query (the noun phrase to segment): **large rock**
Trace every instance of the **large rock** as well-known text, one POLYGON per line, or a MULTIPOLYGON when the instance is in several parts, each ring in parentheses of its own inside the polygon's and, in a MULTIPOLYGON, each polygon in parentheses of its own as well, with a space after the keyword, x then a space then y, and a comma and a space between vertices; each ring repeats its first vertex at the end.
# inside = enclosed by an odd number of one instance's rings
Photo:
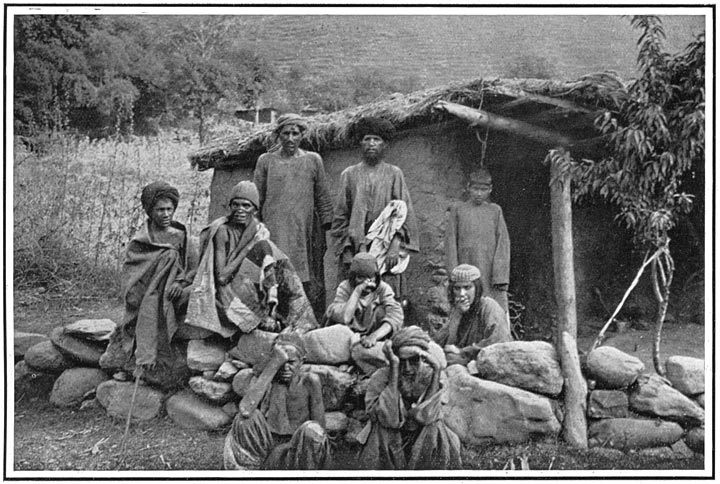
POLYGON ((189 341, 187 347, 187 365, 191 370, 202 371, 217 371, 221 366, 225 360, 225 353, 226 349, 222 343, 201 339, 189 341))
POLYGON ((170 418, 181 427, 188 429, 209 430, 216 430, 224 427, 228 425, 232 422, 232 418, 219 406, 212 405, 203 400, 188 389, 177 393, 168 399, 166 403, 166 410, 170 418))
POLYGON ((331 326, 306 332, 303 338, 307 354, 305 361, 309 363, 324 364, 340 364, 350 361, 351 355, 351 342, 354 332, 346 326, 339 324, 331 326))
POLYGON ((111 319, 83 319, 63 326, 65 333, 71 335, 80 339, 84 339, 96 341, 109 341, 110 336, 117 326, 111 319))
POLYGON ((96 368, 70 368, 62 373, 55 382, 50 397, 50 402, 55 405, 61 407, 71 407, 78 406, 88 395, 93 393, 98 386, 109 378, 105 372, 96 368))
POLYGON ((232 357, 252 366, 259 364, 264 364, 271 354, 274 341, 278 334, 255 329, 249 333, 242 335, 239 339, 237 345, 228 352, 232 357))
POLYGON ((29 348, 43 341, 49 341, 48 336, 42 334, 21 332, 15 331, 13 337, 13 345, 15 362, 21 360, 25 355, 29 348))
POLYGON ((63 327, 57 327, 52 330, 50 334, 50 339, 61 352, 72 359, 77 361, 86 366, 99 367, 99 361, 104 352, 107 345, 103 343, 78 338, 66 332, 63 327))
POLYGON ((588 446, 593 447, 604 447, 625 450, 669 446, 681 439, 683 435, 683 429, 678 423, 654 420, 644 420, 628 418, 620 418, 618 419, 605 419, 592 422, 588 428, 588 446))
POLYGON ((253 369, 244 369, 237 372, 233 379, 232 384, 232 388, 235 393, 241 397, 243 397, 248 389, 255 374, 253 369))
POLYGON ((197 394, 203 396, 209 400, 220 405, 222 405, 233 399, 235 395, 230 383, 214 381, 206 379, 201 376, 195 376, 190 378, 189 383, 190 388, 197 394))
POLYGON ((694 399, 698 404, 698 405, 704 409, 705 408, 704 403, 705 405, 705 394, 703 393, 700 394, 694 397, 694 399))
POLYGON ((25 361, 27 365, 34 369, 45 372, 55 373, 59 373, 72 366, 72 362, 63 354, 59 350, 50 340, 39 343, 29 348, 25 355, 25 361))
POLYGON ((560 429, 560 424, 554 414, 551 399, 524 390, 470 376, 466 367, 461 365, 452 365, 447 368, 448 392, 443 419, 458 435, 464 443, 475 444, 486 442, 509 443, 519 443, 527 441, 534 437, 543 436, 556 437, 560 429))
POLYGON ((239 370, 231 361, 224 361, 221 365, 219 369, 214 374, 212 378, 217 381, 222 381, 226 382, 232 380, 239 370))
POLYGON ((641 360, 633 356, 627 354, 611 346, 601 346, 592 351, 587 357, 587 369, 589 377, 597 382, 598 388, 613 389, 622 389, 627 387, 635 381, 640 374, 644 371, 645 367, 641 360))
POLYGON ((640 376, 635 385, 631 388, 629 396, 630 407, 637 412, 648 414, 670 420, 700 424, 704 422, 704 410, 693 401, 671 386, 664 378, 654 374, 640 376))
POLYGON ((672 356, 666 359, 666 377, 678 391, 688 396, 694 396, 705 392, 705 382, 704 359, 680 356, 672 356))
MULTIPOLYGON (((114 418, 126 420, 129 413, 135 386, 134 382, 122 382, 114 380, 109 380, 97 386, 96 397, 98 401, 105 409, 108 415, 114 418)), ((138 385, 134 403, 132 406, 132 419, 144 421, 152 419, 158 416, 162 407, 164 395, 161 391, 152 387, 145 385, 138 385)))
POLYGON ((22 395, 42 396, 46 398, 50 393, 57 375, 44 372, 31 368, 23 359, 15 364, 14 369, 14 381, 16 398, 22 395))
POLYGON ((344 372, 335 367, 327 365, 303 365, 302 370, 317 374, 320 378, 322 389, 324 406, 326 411, 342 410, 344 402, 352 386, 356 380, 355 376, 344 372))
POLYGON ((696 427, 687 431, 684 440, 685 444, 693 451, 699 453, 704 453, 704 427, 696 427))
POLYGON ((562 391, 563 383, 563 377, 555 348, 549 343, 542 341, 514 341, 494 344, 480 350, 476 359, 476 366, 479 378, 552 396, 556 396, 562 391))
POLYGON ((618 390, 595 390, 589 393, 587 416, 595 419, 605 418, 626 418, 629 414, 629 401, 626 393, 618 390))

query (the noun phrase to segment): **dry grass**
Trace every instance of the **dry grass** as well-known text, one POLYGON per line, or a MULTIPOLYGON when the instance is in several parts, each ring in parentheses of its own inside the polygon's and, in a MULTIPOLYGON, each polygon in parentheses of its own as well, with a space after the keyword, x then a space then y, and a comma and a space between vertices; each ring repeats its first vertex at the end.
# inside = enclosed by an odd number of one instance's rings
POLYGON ((106 293, 116 288, 126 243, 146 218, 138 200, 142 187, 151 181, 163 179, 180 189, 181 199, 175 218, 187 225, 194 236, 206 221, 211 173, 200 173, 190 168, 187 155, 198 146, 188 137, 179 137, 166 134, 155 138, 135 137, 120 139, 91 140, 64 135, 49 136, 31 151, 19 142, 15 141, 13 218, 14 262, 14 285, 16 289, 41 286, 53 291, 91 295, 97 292, 106 293))

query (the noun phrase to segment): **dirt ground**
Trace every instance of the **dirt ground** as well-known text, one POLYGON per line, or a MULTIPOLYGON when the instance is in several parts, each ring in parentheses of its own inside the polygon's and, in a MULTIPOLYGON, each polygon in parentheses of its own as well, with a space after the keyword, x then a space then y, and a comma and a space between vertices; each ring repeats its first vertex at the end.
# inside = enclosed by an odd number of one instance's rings
MULTIPOLYGON (((165 415, 151 421, 135 424, 131 427, 124 455, 120 451, 125 422, 109 418, 97 403, 77 409, 57 409, 47 401, 53 380, 39 378, 34 386, 23 389, 15 395, 14 416, 14 435, 9 436, 14 453, 13 466, 15 470, 215 470, 222 470, 222 453, 225 431, 211 432, 185 430, 178 427, 165 415)), ((693 469, 703 469, 704 463, 701 454, 671 459, 666 457, 633 453, 610 456, 570 449, 560 442, 543 441, 513 446, 494 446, 472 447, 463 449, 463 462, 467 470, 498 470, 521 467, 525 461, 526 467, 533 470, 628 469, 693 469)), ((14 300, 14 331, 48 333, 55 326, 85 318, 110 318, 117 322, 122 318, 122 307, 118 300, 50 298, 37 294, 19 294, 14 300)), ((662 349, 663 359, 674 354, 699 357, 704 355, 704 334, 702 326, 690 324, 670 324, 665 328, 662 349)), ((606 342, 640 358, 648 369, 652 369, 652 332, 631 329, 622 335, 609 332, 606 342)), ((345 470, 354 468, 357 450, 335 441, 333 447, 335 454, 333 469, 345 470)), ((580 328, 578 342, 581 351, 589 348, 603 322, 597 321, 580 328)))

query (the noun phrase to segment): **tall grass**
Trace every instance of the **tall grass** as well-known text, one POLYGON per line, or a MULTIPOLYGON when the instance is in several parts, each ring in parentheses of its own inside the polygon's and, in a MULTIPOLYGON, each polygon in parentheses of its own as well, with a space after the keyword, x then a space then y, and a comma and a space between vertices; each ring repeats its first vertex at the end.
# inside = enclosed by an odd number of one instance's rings
POLYGON ((178 188, 181 197, 175 218, 187 225, 191 235, 195 236, 206 222, 211 172, 200 173, 190 168, 187 155, 198 146, 191 138, 165 134, 155 137, 127 137, 123 139, 92 140, 61 134, 45 138, 42 147, 30 150, 17 139, 14 144, 14 198, 13 202, 14 284, 16 289, 43 287, 50 291, 79 295, 117 294, 119 287, 119 273, 127 243, 147 217, 140 206, 140 194, 143 186, 155 180, 165 180, 178 188))

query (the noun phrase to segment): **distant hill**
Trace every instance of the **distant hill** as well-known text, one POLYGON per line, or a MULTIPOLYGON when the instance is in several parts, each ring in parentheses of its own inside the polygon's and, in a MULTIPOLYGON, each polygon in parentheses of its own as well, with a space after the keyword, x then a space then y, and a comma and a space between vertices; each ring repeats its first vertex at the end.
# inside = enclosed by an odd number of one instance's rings
MULTIPOLYGON (((237 40, 271 60, 279 72, 287 72, 293 68, 305 67, 320 76, 360 69, 375 69, 400 77, 416 77, 424 87, 437 86, 454 80, 507 76, 508 67, 520 55, 543 58, 551 64, 557 78, 572 79, 588 73, 606 70, 616 70, 624 79, 635 75, 636 41, 640 33, 631 29, 628 18, 600 15, 524 16, 417 16, 351 16, 333 15, 311 16, 239 16, 237 40)), ((676 52, 683 49, 696 35, 704 30, 704 18, 700 16, 663 16, 669 51, 676 52)))

